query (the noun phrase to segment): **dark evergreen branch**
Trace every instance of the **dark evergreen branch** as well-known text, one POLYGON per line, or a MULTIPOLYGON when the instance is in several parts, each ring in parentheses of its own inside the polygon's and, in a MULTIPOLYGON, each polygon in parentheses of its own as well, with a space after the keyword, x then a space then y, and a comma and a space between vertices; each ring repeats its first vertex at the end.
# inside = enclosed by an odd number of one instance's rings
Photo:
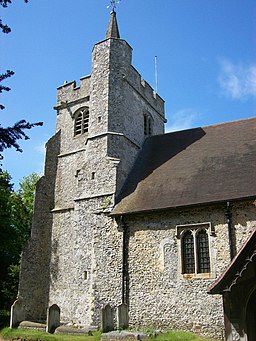
POLYGON ((14 72, 10 70, 6 70, 6 72, 5 73, 0 75, 0 82, 7 78, 12 77, 10 76, 14 75, 14 72))
MULTIPOLYGON (((12 76, 13 74, 14 76, 14 72, 10 70, 5 70, 7 71, 3 74, 0 74, 0 82, 1 82, 6 79, 12 76)), ((0 93, 2 93, 4 91, 8 91, 12 90, 8 87, 0 85, 0 93)), ((2 110, 6 107, 4 105, 0 104, 0 110, 2 110)))
MULTIPOLYGON (((28 135, 23 131, 27 129, 28 130, 35 126, 42 126, 43 124, 42 122, 32 123, 32 124, 22 119, 11 127, 3 128, 0 123, 0 160, 4 159, 1 153, 4 149, 15 147, 16 151, 23 152, 17 141, 21 139, 27 140, 29 139, 28 135)), ((14 75, 14 71, 8 70, 4 74, 0 74, 0 82, 14 75)), ((0 18, 0 29, 4 33, 8 33, 12 31, 9 26, 4 24, 0 18)), ((12 0, 0 0, 0 4, 3 8, 7 8, 11 3, 12 5, 12 0)), ((0 85, 0 94, 4 91, 10 91, 10 88, 7 86, 0 85)), ((5 109, 4 105, 0 104, 0 110, 5 109)), ((29 0, 24 0, 25 4, 29 0)))
POLYGON ((0 3, 2 7, 8 7, 8 4, 11 4, 12 1, 10 0, 0 0, 0 3))
POLYGON ((8 91, 12 90, 8 87, 0 85, 0 93, 2 93, 4 91, 8 91))
POLYGON ((2 19, 0 19, 0 29, 1 29, 3 33, 7 33, 7 34, 11 32, 11 28, 7 25, 3 24, 2 19))
MULTIPOLYGON (((0 5, 5 8, 12 3, 12 0, 0 0, 0 5)), ((29 0, 24 0, 25 3, 29 2, 27 1, 29 0)))
POLYGON ((22 152, 21 148, 17 142, 17 140, 21 139, 28 140, 29 138, 24 131, 24 130, 28 129, 28 130, 35 126, 42 126, 43 124, 42 122, 32 123, 27 122, 24 120, 20 120, 20 121, 16 123, 13 127, 10 127, 4 128, 0 126, 0 152, 1 152, 5 149, 13 147, 17 150, 16 151, 22 152))

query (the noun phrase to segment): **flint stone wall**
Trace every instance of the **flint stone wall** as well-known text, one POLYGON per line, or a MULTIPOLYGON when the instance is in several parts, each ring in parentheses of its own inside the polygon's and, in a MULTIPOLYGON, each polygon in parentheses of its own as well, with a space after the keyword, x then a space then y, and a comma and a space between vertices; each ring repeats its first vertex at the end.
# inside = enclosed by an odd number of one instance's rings
MULTIPOLYGON (((82 78, 79 88, 73 81, 58 88, 57 117, 57 134, 48 144, 46 159, 45 174, 38 186, 31 240, 25 249, 21 267, 20 296, 24 302, 24 313, 27 319, 38 320, 46 318, 46 308, 56 303, 60 308, 62 322, 85 326, 100 325, 100 311, 107 303, 116 308, 122 302, 122 234, 113 218, 108 216, 117 195, 124 183, 145 139, 144 130, 144 114, 148 114, 152 119, 153 134, 161 134, 164 130, 164 102, 141 77, 131 64, 132 48, 122 39, 109 39, 96 44, 93 50, 91 76, 82 78), (89 107, 89 133, 74 137, 74 113, 83 106, 89 107)), ((128 263, 129 285, 129 319, 131 327, 179 328, 197 332, 210 337, 221 337, 223 329, 222 297, 208 295, 207 290, 229 263, 229 243, 224 204, 178 210, 124 217, 129 230, 128 263), (181 271, 180 242, 176 235, 176 225, 202 223, 211 222, 214 232, 210 237, 210 252, 212 268, 210 276, 182 276, 181 271)), ((233 248, 238 251, 255 224, 255 206, 253 202, 232 203, 233 248)))
MULTIPOLYGON (((223 271, 230 261, 228 231, 225 214, 225 204, 193 209, 175 210, 167 212, 141 215, 129 218, 125 216, 125 222, 129 229, 130 235, 128 257, 129 279, 129 319, 130 327, 146 327, 184 329, 202 334, 209 337, 221 338, 224 334, 222 299, 219 295, 214 296, 207 294, 209 287, 223 271), (176 236, 176 225, 204 223, 211 222, 215 232, 210 238, 211 276, 203 278, 190 276, 187 278, 181 274, 181 262, 179 241, 176 236)), ((233 241, 237 246, 237 251, 251 232, 256 223, 255 218, 256 209, 253 202, 245 202, 238 204, 232 204, 233 225, 235 230, 235 237, 233 241)))
POLYGON ((55 184, 57 165, 57 158, 60 148, 60 132, 58 132, 47 142, 45 169, 45 175, 41 178, 37 184, 31 233, 31 238, 25 246, 22 253, 21 266, 19 281, 19 285, 18 296, 21 300, 23 305, 24 319, 34 321, 46 321, 46 314, 48 306, 49 292, 50 268, 51 246, 52 218, 51 210, 54 206, 55 184))
POLYGON ((77 201, 74 210, 63 212, 56 212, 54 215, 54 221, 52 239, 53 250, 52 254, 51 273, 51 283, 49 304, 55 303, 60 307, 61 313, 61 320, 64 324, 70 322, 81 326, 100 325, 100 312, 102 307, 109 303, 113 306, 118 306, 121 302, 122 246, 122 239, 113 219, 108 217, 104 212, 109 204, 105 197, 86 200, 77 201))
POLYGON ((92 75, 82 80, 78 89, 73 82, 58 88, 57 119, 57 130, 61 131, 60 152, 58 156, 55 190, 51 242, 52 247, 51 256, 49 305, 56 304, 61 308, 61 322, 70 322, 79 325, 99 325, 101 308, 107 304, 117 306, 121 304, 122 266, 122 233, 118 231, 115 221, 107 215, 113 207, 115 196, 124 183, 144 140, 144 113, 149 110, 153 120, 153 133, 158 134, 163 132, 164 114, 163 100, 156 96, 147 83, 142 84, 140 76, 131 65, 132 49, 124 40, 109 39, 94 45, 92 60, 92 75), (74 137, 74 114, 80 106, 89 106, 89 133, 74 137))

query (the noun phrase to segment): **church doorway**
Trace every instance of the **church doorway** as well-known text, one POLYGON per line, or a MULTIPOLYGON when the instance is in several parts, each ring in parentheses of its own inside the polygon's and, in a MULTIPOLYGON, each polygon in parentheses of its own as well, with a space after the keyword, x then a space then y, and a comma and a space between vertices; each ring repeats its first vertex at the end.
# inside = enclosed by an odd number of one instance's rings
POLYGON ((247 333, 247 337, 248 341, 255 341, 256 339, 256 288, 253 293, 251 295, 248 302, 246 312, 246 319, 247 333))

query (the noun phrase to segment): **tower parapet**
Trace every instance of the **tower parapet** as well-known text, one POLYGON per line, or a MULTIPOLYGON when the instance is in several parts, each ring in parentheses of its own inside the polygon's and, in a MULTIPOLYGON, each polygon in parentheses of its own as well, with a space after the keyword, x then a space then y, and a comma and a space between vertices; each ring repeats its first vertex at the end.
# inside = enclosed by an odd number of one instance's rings
POLYGON ((124 81, 127 81, 134 89, 136 91, 143 97, 145 101, 147 101, 150 106, 159 113, 159 115, 163 117, 164 122, 166 122, 164 110, 164 101, 154 90, 148 82, 144 80, 138 71, 131 65, 131 67, 129 75, 127 76, 124 75, 124 81))
POLYGON ((63 106, 68 102, 72 102, 78 100, 80 100, 89 96, 90 86, 90 75, 86 76, 85 76, 80 79, 80 84, 81 85, 77 86, 76 81, 67 82, 57 88, 58 93, 57 94, 57 104, 55 108, 57 110, 59 106, 63 106))

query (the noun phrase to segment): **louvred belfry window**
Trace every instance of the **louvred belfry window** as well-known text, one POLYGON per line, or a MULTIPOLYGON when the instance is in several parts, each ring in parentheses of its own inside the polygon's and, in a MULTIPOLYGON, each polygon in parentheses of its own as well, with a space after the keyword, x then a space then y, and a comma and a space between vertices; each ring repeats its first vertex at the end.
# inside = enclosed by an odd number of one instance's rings
POLYGON ((152 135, 152 119, 150 115, 148 114, 144 114, 144 135, 147 136, 152 135))
POLYGON ((75 113, 74 130, 74 136, 80 135, 85 133, 88 132, 89 122, 89 109, 87 108, 81 108, 75 113))

